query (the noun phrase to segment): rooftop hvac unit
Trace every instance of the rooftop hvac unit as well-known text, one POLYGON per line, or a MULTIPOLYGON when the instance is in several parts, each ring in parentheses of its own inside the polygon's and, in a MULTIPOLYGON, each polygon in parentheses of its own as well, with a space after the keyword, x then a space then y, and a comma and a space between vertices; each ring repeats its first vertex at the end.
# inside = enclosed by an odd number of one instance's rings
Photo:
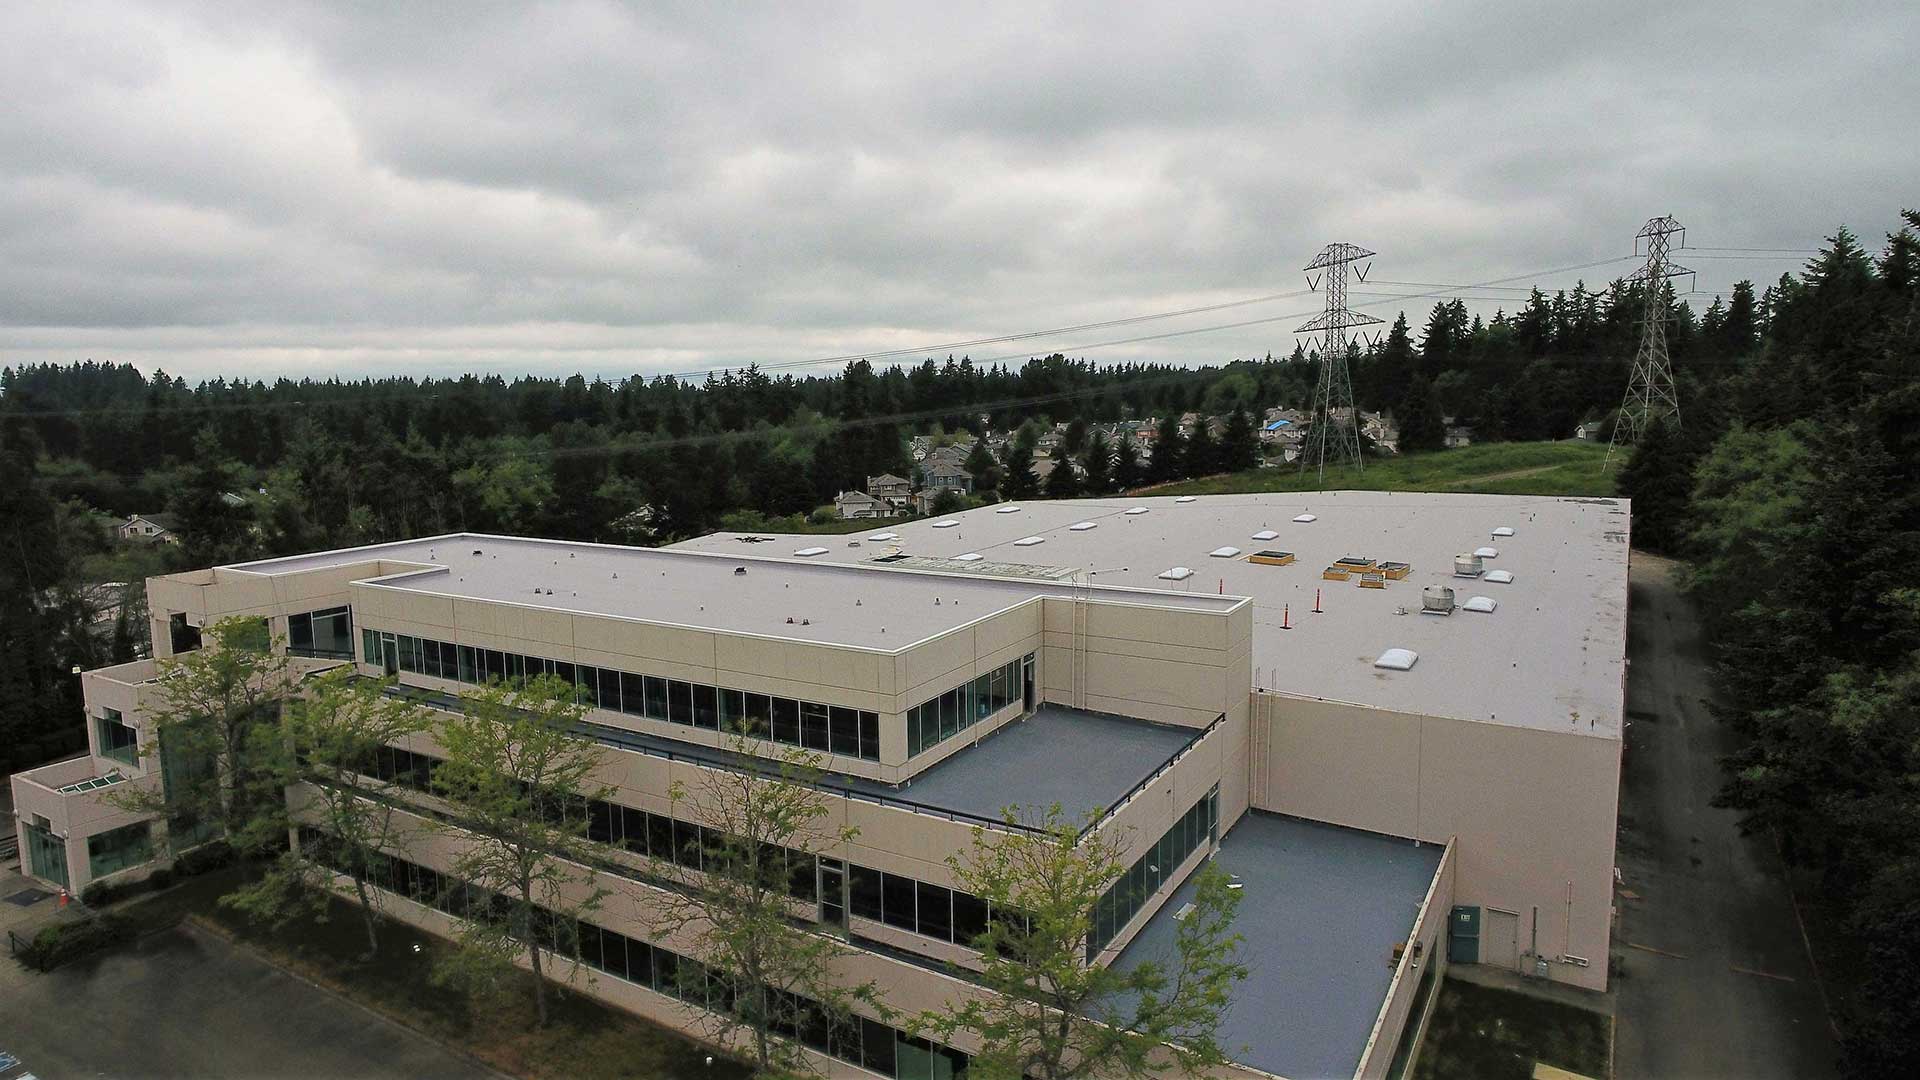
POLYGON ((1376 561, 1371 557, 1357 556, 1347 556, 1336 560, 1335 565, 1345 567, 1351 572, 1356 573, 1369 572, 1377 569, 1376 561))
POLYGON ((1386 578, 1380 571, 1369 571, 1359 574, 1357 584, 1361 587, 1365 588, 1384 589, 1386 585, 1386 578))
POLYGON ((1250 555, 1248 561, 1253 563, 1276 566, 1283 566, 1295 562, 1295 553, 1274 549, 1265 549, 1250 555))
POLYGON ((1422 614, 1451 615, 1455 607, 1455 593, 1452 588, 1440 585, 1429 585, 1422 590, 1422 614))
POLYGON ((1351 577, 1352 569, 1336 564, 1326 567, 1323 571, 1322 576, 1324 580, 1345 581, 1351 577))
POLYGON ((1409 576, 1412 568, 1408 563, 1387 561, 1378 564, 1378 569, 1388 580, 1402 580, 1409 576))
POLYGON ((1454 559, 1454 573, 1455 577, 1474 578, 1479 577, 1483 572, 1483 566, 1482 557, 1473 553, 1462 553, 1456 555, 1454 559))

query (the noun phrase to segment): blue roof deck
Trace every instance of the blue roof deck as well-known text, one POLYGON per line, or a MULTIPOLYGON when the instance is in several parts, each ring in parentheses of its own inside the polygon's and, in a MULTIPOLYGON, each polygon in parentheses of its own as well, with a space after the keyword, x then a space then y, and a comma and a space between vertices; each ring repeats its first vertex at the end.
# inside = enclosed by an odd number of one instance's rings
MULTIPOLYGON (((1221 1043, 1234 1060, 1292 1080, 1353 1075, 1392 979, 1391 949, 1408 936, 1443 855, 1442 847, 1255 811, 1244 816, 1223 840, 1216 860, 1244 883, 1236 926, 1245 939, 1240 953, 1250 976, 1238 986, 1221 1029, 1221 1043)), ((1116 961, 1119 968, 1174 956, 1175 912, 1192 898, 1194 886, 1190 880, 1160 909, 1116 961)))
POLYGON ((898 788, 863 780, 850 780, 852 786, 966 814, 998 819, 1005 805, 1017 805, 1028 815, 1039 814, 1058 801, 1067 821, 1081 821, 1090 814, 1106 811, 1202 734, 1201 730, 1041 704, 1033 715, 993 731, 979 743, 942 760, 898 788))

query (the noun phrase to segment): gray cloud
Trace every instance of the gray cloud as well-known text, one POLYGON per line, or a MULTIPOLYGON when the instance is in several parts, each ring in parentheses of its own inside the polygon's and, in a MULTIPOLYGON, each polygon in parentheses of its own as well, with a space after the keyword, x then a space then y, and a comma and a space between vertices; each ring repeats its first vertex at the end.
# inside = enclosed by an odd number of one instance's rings
MULTIPOLYGON (((1920 112, 1915 6, 1724 3, 1689 5, 841 5, 294 5, 261 10, 129 3, 21 6, 0 42, 0 362, 118 358, 195 377, 457 372, 473 368, 610 375, 794 360, 1064 325, 1299 288, 1299 267, 1330 239, 1379 248, 1379 279, 1469 283, 1624 254, 1644 218, 1672 211, 1700 244, 1808 247, 1844 221, 1875 241, 1913 194, 1920 112)), ((1200 363, 1291 348, 1290 321, 1092 352, 1089 357, 1200 363)), ((1775 277, 1796 259, 1702 262, 1702 287, 1775 277)), ((1310 297, 1140 328, 1147 332, 1310 310, 1310 297)), ((1540 283, 1602 282, 1630 268, 1622 262, 1540 283)), ((1023 344, 1041 352, 1127 335, 1094 333, 1023 344)), ((1360 297, 1391 317, 1385 286, 1360 297)))

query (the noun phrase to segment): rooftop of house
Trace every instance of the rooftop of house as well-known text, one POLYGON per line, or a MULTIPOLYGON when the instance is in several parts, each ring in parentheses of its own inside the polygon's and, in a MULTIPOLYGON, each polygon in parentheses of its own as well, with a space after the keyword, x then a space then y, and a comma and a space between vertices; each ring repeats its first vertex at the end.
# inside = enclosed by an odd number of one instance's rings
MULTIPOLYGON (((1254 604, 1253 681, 1259 688, 1401 711, 1619 738, 1623 721, 1629 515, 1626 499, 1343 491, 1182 497, 1125 497, 1020 503, 1017 514, 989 505, 943 519, 891 525, 889 545, 925 568, 977 554, 954 568, 1001 562, 1071 568, 1098 583, 1252 598, 1254 604), (1354 556, 1410 565, 1407 577, 1372 588, 1321 577, 1325 567, 1354 556), (1480 595, 1496 602, 1491 613, 1457 608, 1448 616, 1422 614, 1422 590, 1430 585, 1452 588, 1458 605, 1480 595), (1512 574, 1511 583, 1454 576, 1454 556, 1486 547, 1498 551, 1482 565, 1512 574), (1410 671, 1378 669, 1374 661, 1390 648, 1413 650, 1419 657, 1410 671), (1289 565, 1254 563, 1247 556, 1269 550, 1294 554, 1289 565), (1192 571, 1185 579, 1160 576, 1180 566, 1192 571)), ((725 551, 739 547, 734 534, 719 533, 675 545, 682 550, 725 551)), ((817 558, 864 564, 877 552, 836 544, 817 558)), ((778 552, 809 540, 784 537, 778 552)))
POLYGON ((831 552, 874 555, 886 549, 854 538, 812 536, 747 544, 735 537, 709 551, 643 548, 473 534, 451 535, 239 564, 222 570, 273 575, 379 561, 384 567, 369 566, 367 583, 375 587, 715 631, 814 642, 890 653, 1043 595, 1085 595, 1095 600, 1225 614, 1245 601, 1237 598, 1098 585, 1090 590, 1033 577, 1017 578, 870 565, 850 566, 831 552), (393 563, 416 564, 418 568, 394 572, 393 563))
MULTIPOLYGON (((1218 1034, 1233 1060, 1285 1077, 1351 1076, 1355 1072, 1392 980, 1392 946, 1406 940, 1443 855, 1442 847, 1255 811, 1244 815, 1223 840, 1214 861, 1242 884, 1236 924, 1245 933, 1238 958, 1248 967, 1248 978, 1236 986, 1218 1034)), ((1174 956, 1177 912, 1194 898, 1195 884, 1190 879, 1158 910, 1114 963, 1122 971, 1149 960, 1170 961, 1174 956)))

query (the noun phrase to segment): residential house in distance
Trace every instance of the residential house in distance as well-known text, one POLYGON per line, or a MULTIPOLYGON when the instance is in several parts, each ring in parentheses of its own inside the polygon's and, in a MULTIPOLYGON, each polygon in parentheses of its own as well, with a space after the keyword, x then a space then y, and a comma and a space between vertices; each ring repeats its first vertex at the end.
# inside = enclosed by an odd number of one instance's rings
POLYGON ((920 486, 913 496, 913 505, 921 514, 930 513, 933 501, 944 491, 952 491, 963 496, 971 493, 974 488, 974 477, 964 467, 933 457, 920 470, 920 486))
POLYGON ((170 513, 132 514, 123 522, 116 526, 117 537, 121 542, 178 544, 178 518, 170 513))
POLYGON ((1443 444, 1445 448, 1462 448, 1472 444, 1473 432, 1471 427, 1457 423, 1455 417, 1444 417, 1445 432, 1443 444))
POLYGON ((866 494, 883 501, 896 510, 903 509, 910 505, 913 486, 911 480, 891 474, 882 474, 878 476, 868 476, 866 483, 866 494))
MULTIPOLYGON (((595 969, 571 990, 679 1029, 702 1031, 707 1001, 688 992, 703 969, 698 938, 650 919, 668 889, 699 881, 701 810, 671 793, 759 767, 795 745, 819 755, 831 827, 813 850, 787 852, 793 919, 837 940, 836 974, 906 1011, 949 1008, 986 991, 964 976, 982 965, 971 943, 996 914, 952 872, 975 838, 1032 829, 1002 808, 1054 805, 1121 849, 1124 869, 1093 908, 1086 964, 1133 966, 1168 955, 1200 866, 1211 861, 1242 885, 1238 920, 1250 976, 1235 988, 1218 1037, 1233 1060, 1215 1080, 1391 1076, 1449 965, 1473 965, 1598 991, 1608 988, 1626 656, 1630 507, 1626 500, 1361 492, 1026 501, 889 526, 860 546, 757 534, 768 554, 743 554, 740 533, 720 533, 659 549, 474 534, 449 535, 195 570, 148 580, 152 647, 162 660, 202 646, 199 628, 228 616, 263 620, 300 675, 342 665, 446 712, 464 687, 544 673, 573 682, 588 710, 574 732, 598 752, 588 836, 600 846, 570 896, 601 898, 575 942, 554 942, 553 963, 595 969), (1327 613, 1281 629, 1283 608, 1318 590, 1327 613), (743 754, 724 732, 747 732, 743 754)), ((151 873, 169 823, 113 809, 107 788, 163 784, 170 761, 148 750, 160 663, 147 660, 83 674, 89 753, 11 777, 25 871, 42 883, 72 888, 151 873)), ((376 883, 385 914, 443 935, 458 929, 475 894, 451 875, 461 837, 438 827, 421 789, 446 754, 433 732, 408 737, 361 782, 393 803, 409 836, 376 883)), ((855 1000, 851 1019, 796 1036, 817 1072, 835 1078, 961 1077, 978 1042, 964 1031, 942 1046, 855 1000)), ((326 857, 325 836, 308 819, 295 840, 326 857)))
POLYGON ((837 513, 841 518, 849 520, 881 518, 894 516, 894 507, 886 501, 859 491, 844 491, 836 495, 834 502, 837 513))

